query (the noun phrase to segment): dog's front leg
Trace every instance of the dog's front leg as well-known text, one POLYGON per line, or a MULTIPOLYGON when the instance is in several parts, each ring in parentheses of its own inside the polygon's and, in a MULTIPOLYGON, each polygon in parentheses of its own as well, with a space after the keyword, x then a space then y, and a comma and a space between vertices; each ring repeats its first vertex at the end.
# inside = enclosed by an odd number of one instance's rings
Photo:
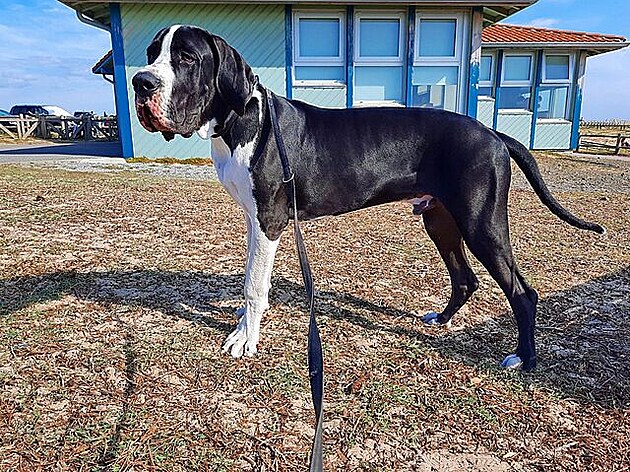
POLYGON ((240 357, 244 354, 250 357, 256 353, 262 314, 269 306, 268 295, 271 284, 271 274, 276 251, 279 243, 279 237, 276 241, 269 240, 261 228, 255 215, 247 214, 248 244, 244 293, 245 299, 244 311, 235 330, 229 335, 223 346, 223 350, 230 353, 235 358, 240 357))

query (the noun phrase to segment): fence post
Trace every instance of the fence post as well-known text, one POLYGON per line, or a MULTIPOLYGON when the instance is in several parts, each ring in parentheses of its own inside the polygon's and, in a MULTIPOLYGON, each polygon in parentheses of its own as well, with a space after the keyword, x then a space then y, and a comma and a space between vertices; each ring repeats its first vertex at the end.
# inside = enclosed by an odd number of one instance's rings
POLYGON ((88 141, 92 139, 92 115, 90 114, 86 114, 88 115, 84 115, 85 121, 86 119, 85 128, 85 132, 84 137, 85 141, 88 141))
POLYGON ((16 128, 18 140, 19 139, 22 140, 22 121, 23 115, 21 114, 19 115, 18 116, 17 125, 17 130, 16 128))
POLYGON ((619 155, 620 151, 621 143, 622 139, 622 135, 620 132, 617 137, 617 140, 615 148, 615 155, 619 155))
POLYGON ((47 133, 46 118, 44 115, 40 115, 39 118, 39 132, 40 136, 43 140, 47 138, 47 133))

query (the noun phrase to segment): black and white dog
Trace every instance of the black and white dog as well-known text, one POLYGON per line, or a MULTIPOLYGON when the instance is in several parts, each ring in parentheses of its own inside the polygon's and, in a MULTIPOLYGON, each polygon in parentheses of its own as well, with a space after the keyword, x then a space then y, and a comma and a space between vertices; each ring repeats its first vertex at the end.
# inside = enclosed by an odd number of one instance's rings
MULTIPOLYGON (((502 362, 503 367, 535 368, 536 362, 534 335, 537 295, 521 275, 513 256, 507 220, 507 200, 511 174, 510 157, 518 164, 542 202, 559 218, 578 228, 604 233, 603 227, 574 217, 557 202, 546 187, 533 157, 522 144, 465 116, 433 109, 397 108, 324 109, 271 94, 295 176, 299 220, 307 220, 328 215, 338 215, 375 205, 404 200, 412 201, 416 213, 422 213, 425 227, 447 266, 452 286, 451 298, 442 313, 428 313, 423 322, 446 324, 479 286, 464 252, 464 243, 498 283, 512 306, 518 328, 517 349, 502 362)), ((272 267, 279 238, 292 216, 277 148, 270 127, 269 108, 264 90, 240 54, 219 37, 197 27, 175 25, 159 31, 147 49, 148 65, 133 76, 137 114, 143 126, 151 132, 161 132, 168 141, 178 134, 189 138, 194 132, 211 141, 211 154, 221 183, 246 213, 248 248, 244 293, 245 305, 236 329, 226 340, 223 349, 235 357, 256 354, 262 313, 267 309, 272 267)))

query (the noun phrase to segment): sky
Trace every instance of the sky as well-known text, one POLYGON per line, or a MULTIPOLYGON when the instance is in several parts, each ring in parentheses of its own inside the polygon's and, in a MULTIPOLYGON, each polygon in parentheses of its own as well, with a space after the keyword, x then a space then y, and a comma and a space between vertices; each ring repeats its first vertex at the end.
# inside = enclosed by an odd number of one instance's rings
MULTIPOLYGON (((79 110, 111 113, 115 111, 112 85, 91 72, 91 68, 112 46, 107 32, 82 24, 76 17, 74 11, 55 0, 1 0, 0 5, 0 108, 8 110, 13 104, 37 104, 58 105, 72 113, 79 110)), ((539 0, 536 4, 508 18, 505 23, 594 32, 617 34, 630 38, 629 0, 539 0)), ((611 118, 630 119, 630 48, 593 57, 588 60, 582 116, 587 119, 604 119, 611 118)))

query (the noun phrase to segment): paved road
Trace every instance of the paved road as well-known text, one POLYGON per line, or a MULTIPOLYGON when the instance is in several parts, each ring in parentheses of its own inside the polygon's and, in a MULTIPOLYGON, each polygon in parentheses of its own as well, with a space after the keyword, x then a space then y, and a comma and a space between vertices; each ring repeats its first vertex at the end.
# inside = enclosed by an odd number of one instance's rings
POLYGON ((121 157, 121 151, 120 142, 77 142, 75 143, 64 143, 60 144, 52 143, 24 144, 18 145, 8 144, 0 144, 0 163, 22 163, 71 160, 108 157, 121 157))

